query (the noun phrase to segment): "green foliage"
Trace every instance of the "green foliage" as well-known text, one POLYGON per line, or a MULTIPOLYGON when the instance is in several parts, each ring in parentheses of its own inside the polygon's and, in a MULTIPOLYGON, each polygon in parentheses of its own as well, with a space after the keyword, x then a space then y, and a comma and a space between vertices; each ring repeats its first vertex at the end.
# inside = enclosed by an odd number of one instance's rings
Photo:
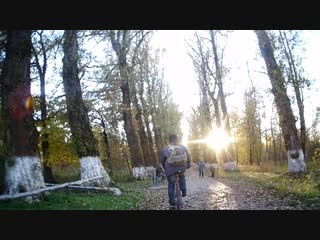
POLYGON ((114 176, 113 175, 113 180, 118 183, 120 183, 133 182, 137 180, 131 175, 127 174, 123 175, 124 174, 120 175, 118 174, 114 176))
POLYGON ((173 133, 177 134, 179 136, 177 137, 182 137, 181 122, 181 118, 182 120, 183 113, 179 111, 178 106, 177 104, 176 104, 170 99, 168 103, 164 104, 164 107, 160 114, 159 119, 158 118, 159 125, 162 130, 163 136, 163 142, 166 143, 169 135, 173 133))
POLYGON ((80 175, 80 164, 61 164, 57 163, 52 166, 52 172, 57 183, 62 183, 75 181, 80 180, 81 176, 80 175))
POLYGON ((320 148, 316 148, 314 152, 314 156, 312 156, 312 161, 319 162, 320 162, 320 148))
POLYGON ((77 154, 74 147, 73 146, 72 142, 68 138, 66 133, 66 129, 58 125, 53 122, 52 121, 48 127, 49 150, 48 151, 49 155, 47 163, 48 166, 51 166, 55 164, 62 165, 77 164, 79 161, 77 154))
MULTIPOLYGON (((37 125, 40 130, 41 136, 41 140, 46 133, 48 136, 49 147, 48 152, 48 158, 45 164, 48 166, 52 166, 56 165, 61 167, 70 165, 79 165, 79 159, 75 150, 75 148, 71 140, 71 133, 68 124, 68 119, 65 110, 66 106, 64 101, 60 101, 54 100, 48 102, 48 110, 49 114, 46 123, 48 128, 43 129, 40 122, 37 122, 37 125)), ((39 145, 40 152, 42 153, 42 144, 40 140, 39 145)))
POLYGON ((316 176, 320 175, 320 148, 316 148, 312 157, 311 156, 311 160, 308 165, 309 169, 311 173, 311 174, 316 176))

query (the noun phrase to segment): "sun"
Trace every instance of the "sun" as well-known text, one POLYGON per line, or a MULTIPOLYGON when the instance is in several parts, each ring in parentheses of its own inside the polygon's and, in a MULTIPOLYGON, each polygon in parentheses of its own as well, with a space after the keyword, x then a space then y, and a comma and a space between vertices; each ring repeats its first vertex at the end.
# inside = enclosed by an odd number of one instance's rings
POLYGON ((207 144, 212 148, 219 152, 223 149, 226 148, 229 143, 232 142, 232 138, 228 136, 226 132, 222 129, 220 128, 216 128, 210 135, 206 140, 207 144))

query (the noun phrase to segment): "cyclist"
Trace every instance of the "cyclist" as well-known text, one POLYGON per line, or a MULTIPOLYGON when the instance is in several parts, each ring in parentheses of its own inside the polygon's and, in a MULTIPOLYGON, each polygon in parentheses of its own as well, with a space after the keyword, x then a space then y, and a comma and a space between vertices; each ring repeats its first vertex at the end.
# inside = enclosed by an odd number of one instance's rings
MULTIPOLYGON (((176 178, 175 173, 180 170, 181 173, 179 179, 179 183, 183 198, 184 196, 185 198, 187 194, 186 181, 184 173, 185 173, 186 169, 189 169, 191 165, 191 158, 188 151, 186 147, 178 143, 178 139, 176 134, 171 134, 169 137, 169 145, 164 147, 162 150, 160 159, 163 167, 165 169, 165 173, 167 177, 168 183, 168 194, 170 209, 174 209, 176 204, 174 199, 175 191, 175 182, 176 178), (175 148, 184 155, 184 162, 177 164, 170 163, 171 151, 172 148, 175 148)), ((175 158, 177 159, 180 157, 176 156, 175 158)))
POLYGON ((160 185, 164 183, 165 175, 164 170, 161 164, 159 164, 159 165, 156 169, 156 181, 157 185, 160 184, 160 185))

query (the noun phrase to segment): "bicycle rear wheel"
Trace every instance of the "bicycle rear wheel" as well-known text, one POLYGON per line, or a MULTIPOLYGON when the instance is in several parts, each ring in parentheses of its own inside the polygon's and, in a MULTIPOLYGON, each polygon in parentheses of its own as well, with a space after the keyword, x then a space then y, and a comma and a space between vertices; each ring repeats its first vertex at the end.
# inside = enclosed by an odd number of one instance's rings
POLYGON ((176 203, 177 210, 183 209, 182 208, 183 205, 182 198, 180 187, 178 183, 176 183, 175 191, 176 203))

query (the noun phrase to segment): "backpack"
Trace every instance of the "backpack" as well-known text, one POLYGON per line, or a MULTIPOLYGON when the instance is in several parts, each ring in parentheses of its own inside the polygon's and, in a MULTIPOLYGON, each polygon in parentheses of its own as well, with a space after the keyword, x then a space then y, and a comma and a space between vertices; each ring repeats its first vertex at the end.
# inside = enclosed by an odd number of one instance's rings
POLYGON ((184 165, 187 160, 187 156, 186 155, 183 151, 182 147, 177 145, 168 145, 169 155, 169 156, 167 160, 170 165, 176 166, 180 166, 184 165))

